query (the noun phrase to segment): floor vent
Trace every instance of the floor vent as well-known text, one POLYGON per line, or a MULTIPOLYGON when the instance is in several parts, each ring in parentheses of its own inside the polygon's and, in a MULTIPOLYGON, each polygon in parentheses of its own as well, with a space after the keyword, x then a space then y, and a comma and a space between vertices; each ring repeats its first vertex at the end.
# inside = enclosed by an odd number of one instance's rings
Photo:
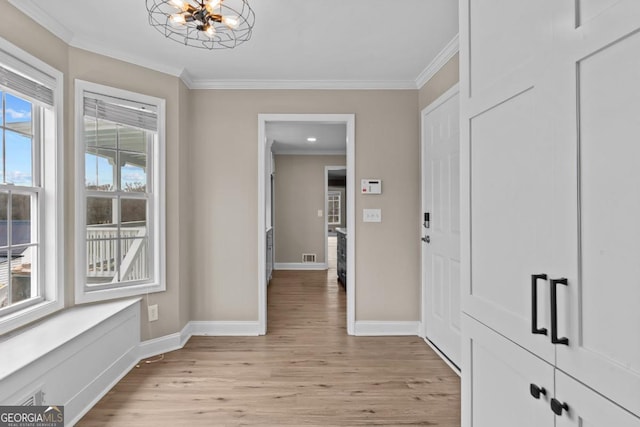
POLYGON ((316 254, 302 254, 302 262, 305 263, 315 263, 316 261, 316 254))
POLYGON ((44 393, 41 389, 32 393, 31 393, 18 404, 18 406, 40 406, 43 404, 44 400, 44 393))

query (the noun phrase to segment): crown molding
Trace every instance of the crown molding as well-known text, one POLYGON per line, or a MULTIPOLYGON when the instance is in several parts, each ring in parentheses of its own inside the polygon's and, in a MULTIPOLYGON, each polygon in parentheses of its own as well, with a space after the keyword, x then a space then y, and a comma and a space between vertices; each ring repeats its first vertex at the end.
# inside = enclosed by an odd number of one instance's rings
POLYGON ((78 39, 75 34, 44 11, 32 0, 8 0, 11 4, 24 14, 72 47, 109 57, 146 68, 174 76, 181 77, 183 73, 183 69, 168 66, 151 61, 147 61, 131 55, 126 55, 121 52, 92 41, 78 39))
POLYGON ((418 76, 415 81, 415 87, 419 89, 421 88, 459 51, 459 36, 457 33, 452 40, 439 52, 433 60, 418 76))
POLYGON ((189 90, 190 89, 194 89, 195 83, 193 79, 187 69, 183 69, 179 76, 179 77, 189 90))
POLYGON ((9 3, 17 9, 66 43, 69 44, 75 35, 67 28, 41 9, 40 7, 31 0, 9 0, 9 3))
POLYGON ((284 90, 288 89, 303 90, 416 90, 415 82, 410 80, 404 81, 388 81, 378 80, 368 81, 346 80, 229 80, 195 79, 191 81, 190 89, 251 90, 284 90))

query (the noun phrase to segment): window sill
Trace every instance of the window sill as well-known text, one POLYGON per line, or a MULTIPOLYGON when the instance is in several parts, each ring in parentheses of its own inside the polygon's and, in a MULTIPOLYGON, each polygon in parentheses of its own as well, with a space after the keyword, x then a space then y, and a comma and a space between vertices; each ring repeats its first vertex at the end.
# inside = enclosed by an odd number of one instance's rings
POLYGON ((150 293, 162 292, 166 290, 166 286, 163 281, 163 284, 156 283, 124 287, 87 291, 86 292, 83 285, 78 285, 76 289, 75 302, 79 304, 97 302, 125 298, 141 296, 150 293))
POLYGON ((63 302, 59 300, 49 301, 46 300, 23 309, 6 315, 0 318, 0 337, 5 334, 9 335, 13 331, 19 328, 41 319, 58 311, 63 308, 63 302))

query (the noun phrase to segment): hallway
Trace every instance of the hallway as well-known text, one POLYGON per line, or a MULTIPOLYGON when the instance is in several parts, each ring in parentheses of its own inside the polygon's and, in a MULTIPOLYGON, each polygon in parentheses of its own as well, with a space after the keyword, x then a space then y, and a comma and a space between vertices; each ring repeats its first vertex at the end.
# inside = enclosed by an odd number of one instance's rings
POLYGON ((276 271, 268 291, 268 335, 261 337, 193 337, 183 349, 166 354, 163 360, 134 369, 88 413, 78 425, 83 426, 177 426, 181 425, 232 426, 325 426, 420 425, 455 427, 460 426, 460 380, 419 337, 354 337, 346 335, 345 292, 337 283, 334 270, 324 271, 276 271))

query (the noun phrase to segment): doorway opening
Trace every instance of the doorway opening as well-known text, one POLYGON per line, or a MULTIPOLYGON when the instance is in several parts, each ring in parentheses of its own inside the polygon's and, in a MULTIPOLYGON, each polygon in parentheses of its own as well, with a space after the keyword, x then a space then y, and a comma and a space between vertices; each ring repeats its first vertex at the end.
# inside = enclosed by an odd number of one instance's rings
POLYGON ((325 217, 324 226, 325 234, 324 238, 328 267, 329 271, 337 276, 339 284, 346 289, 347 278, 346 275, 346 250, 345 243, 348 235, 346 210, 347 202, 347 193, 346 182, 347 168, 344 166, 325 166, 325 187, 324 191, 325 205, 325 217))
MULTIPOLYGON (((301 146, 289 146, 278 144, 270 132, 273 127, 283 130, 299 128, 302 124, 315 125, 341 125, 344 134, 346 129, 346 147, 341 148, 346 156, 346 186, 345 190, 346 204, 346 227, 349 231, 346 252, 347 264, 354 265, 355 256, 355 206, 354 202, 355 188, 355 116, 351 114, 260 114, 258 118, 259 123, 258 156, 258 292, 260 334, 267 334, 267 288, 271 268, 278 266, 274 261, 278 256, 278 238, 274 230, 278 213, 274 208, 274 203, 276 190, 273 184, 273 176, 278 173, 272 149, 276 146, 276 152, 283 153, 287 152, 291 155, 309 153, 309 149, 303 150, 301 146)), ((346 291, 347 299, 346 322, 348 335, 354 334, 355 314, 355 268, 349 268, 346 273, 346 291)), ((324 237, 323 248, 324 252, 323 263, 318 263, 317 268, 327 268, 328 243, 328 200, 326 196, 324 203, 317 210, 317 217, 324 217, 324 237)), ((319 143, 314 149, 319 152, 322 141, 307 141, 311 143, 319 143)), ((324 185, 326 194, 328 181, 325 179, 324 185)), ((304 190, 304 182, 298 184, 304 190)), ((309 139, 314 139, 310 134, 309 139)))

